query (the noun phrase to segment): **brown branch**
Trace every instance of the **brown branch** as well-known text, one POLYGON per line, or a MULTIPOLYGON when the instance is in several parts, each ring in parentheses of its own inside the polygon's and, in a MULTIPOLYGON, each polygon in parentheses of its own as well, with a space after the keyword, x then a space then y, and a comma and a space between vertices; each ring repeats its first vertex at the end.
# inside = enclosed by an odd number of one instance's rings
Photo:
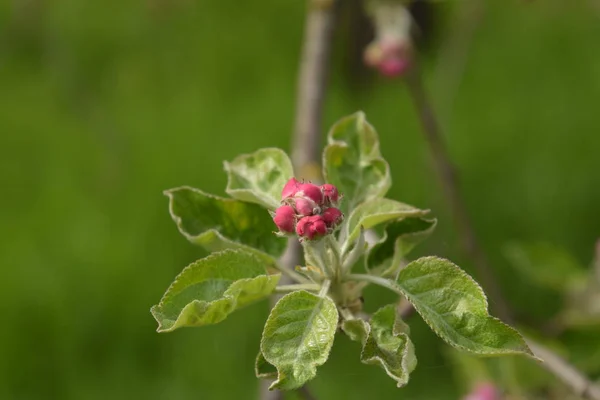
MULTIPOLYGON (((305 26, 297 88, 297 96, 295 120, 292 141, 292 159, 295 171, 298 176, 310 180, 317 181, 322 178, 319 174, 322 115, 331 45, 335 23, 337 0, 309 0, 305 26)), ((279 261, 283 268, 292 268, 301 262, 302 250, 297 237, 289 238, 287 249, 279 261)), ((262 381, 261 386, 261 400, 279 400, 283 398, 283 393, 279 391, 268 391, 270 381, 262 381)), ((297 392, 305 399, 314 400, 308 389, 304 387, 297 392)), ((287 276, 282 276, 281 280, 282 284, 290 283, 287 276)), ((273 296, 271 307, 279 297, 273 296)))
MULTIPOLYGON (((458 226, 463 250, 468 257, 470 257, 483 281, 498 314, 508 322, 511 320, 508 306, 497 286, 495 280, 484 253, 478 242, 468 214, 458 188, 457 174, 444 145, 442 134, 433 109, 425 91, 417 67, 407 79, 407 86, 418 113, 424 135, 428 143, 444 193, 449 203, 455 220, 458 226)), ((600 400, 600 388, 568 362, 547 348, 529 338, 525 339, 535 355, 545 361, 540 365, 553 374, 578 395, 585 399, 600 400)))

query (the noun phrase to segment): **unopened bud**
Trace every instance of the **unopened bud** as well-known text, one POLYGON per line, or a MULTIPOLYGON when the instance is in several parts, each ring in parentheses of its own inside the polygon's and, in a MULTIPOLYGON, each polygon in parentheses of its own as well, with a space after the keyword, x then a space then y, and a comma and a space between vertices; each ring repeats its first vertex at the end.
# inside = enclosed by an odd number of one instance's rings
POLYGON ((332 228, 336 227, 343 219, 343 215, 341 211, 338 209, 334 207, 330 207, 325 210, 322 214, 323 219, 326 223, 327 227, 332 228))
POLYGON ((298 222, 296 226, 296 233, 301 237, 310 240, 312 240, 327 234, 327 227, 325 222, 320 215, 314 215, 301 218, 298 222))
POLYGON ((317 204, 313 201, 309 199, 303 198, 295 198, 294 200, 295 208, 297 213, 302 216, 311 216, 320 213, 320 209, 317 204))
POLYGON ((299 185, 300 190, 296 193, 296 197, 302 197, 302 196, 311 200, 320 206, 323 201, 323 194, 318 186, 311 183, 304 183, 299 185))
POLYGON ((490 383, 479 383, 471 392, 471 393, 466 396, 463 400, 500 400, 499 394, 494 384, 490 383))
POLYGON ((337 203, 339 199, 339 193, 337 187, 331 184, 324 184, 321 186, 321 190, 323 194, 325 203, 330 204, 328 205, 336 204, 338 204, 337 203))
POLYGON ((294 208, 288 205, 284 205, 276 209, 274 218, 273 219, 276 225, 280 230, 281 232, 290 233, 294 233, 294 227, 296 220, 296 216, 294 208))
POLYGON ((383 60, 378 67, 381 74, 390 77, 394 77, 402 75, 407 71, 410 65, 410 61, 406 58, 394 57, 387 59, 383 60))
POLYGON ((286 199, 287 198, 292 197, 300 190, 299 188, 301 184, 295 177, 291 177, 285 185, 282 191, 282 199, 286 199))

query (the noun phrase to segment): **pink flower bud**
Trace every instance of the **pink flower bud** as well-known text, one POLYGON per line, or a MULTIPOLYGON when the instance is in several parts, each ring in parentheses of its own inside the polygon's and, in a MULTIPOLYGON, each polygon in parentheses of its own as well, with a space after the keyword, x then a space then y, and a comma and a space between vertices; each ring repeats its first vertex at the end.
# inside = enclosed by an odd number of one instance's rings
POLYGON ((318 186, 310 183, 304 183, 299 186, 300 191, 296 192, 296 197, 305 197, 313 201, 319 206, 323 203, 323 194, 318 186))
POLYGON ((409 69, 410 63, 407 58, 394 57, 383 60, 378 67, 379 71, 384 75, 390 77, 395 77, 403 74, 409 69))
POLYGON ((301 218, 296 226, 296 233, 301 237, 310 240, 314 239, 327 234, 327 227, 323 219, 319 214, 314 216, 309 216, 301 218))
POLYGON ((334 207, 329 207, 331 208, 327 208, 322 214, 322 217, 327 226, 327 227, 332 228, 336 226, 343 220, 343 216, 342 212, 338 209, 334 207))
POLYGON ((285 185, 282 191, 282 199, 287 199, 285 198, 293 197, 300 189, 301 182, 299 182, 295 177, 291 177, 285 185))
POLYGON ((299 215, 304 216, 309 216, 320 213, 320 209, 317 204, 313 201, 309 199, 301 198, 295 198, 294 201, 296 211, 299 215))
POLYGON ((294 208, 288 205, 284 205, 276 209, 274 218, 273 219, 277 227, 283 232, 290 233, 294 233, 294 227, 296 220, 296 216, 294 208))
POLYGON ((489 383, 480 383, 472 390, 470 394, 466 396, 463 400, 500 400, 498 392, 494 384, 487 382, 489 383))
POLYGON ((325 202, 329 204, 336 204, 339 198, 339 195, 337 187, 331 184, 324 184, 321 186, 321 190, 323 194, 325 202))

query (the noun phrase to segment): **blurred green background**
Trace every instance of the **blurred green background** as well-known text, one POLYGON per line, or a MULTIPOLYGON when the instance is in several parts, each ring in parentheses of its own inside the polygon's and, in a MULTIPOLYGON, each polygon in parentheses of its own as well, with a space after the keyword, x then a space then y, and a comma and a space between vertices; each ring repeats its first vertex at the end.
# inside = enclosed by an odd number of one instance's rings
MULTIPOLYGON (((162 190, 185 184, 223 195, 225 183, 222 161, 264 146, 289 147, 295 100, 295 85, 305 6, 303 1, 226 2, 182 0, 30 1, 0 1, 0 162, 1 174, 0 307, 4 325, 0 330, 0 399, 252 399, 258 391, 252 368, 267 310, 264 301, 236 314, 220 325, 159 335, 149 311, 181 268, 204 254, 181 237, 169 216, 162 190)), ((424 53, 427 84, 442 117, 450 152, 461 174, 461 187, 477 231, 501 279, 503 290, 525 323, 551 317, 560 305, 555 296, 531 290, 525 282, 514 277, 501 250, 508 241, 545 241, 562 246, 583 265, 588 265, 600 230, 600 11, 595 1, 504 1, 488 2, 461 72, 451 43, 464 27, 459 18, 470 0, 431 3, 422 35, 428 38, 424 53)), ((338 29, 325 112, 325 128, 342 116, 362 108, 380 133, 383 153, 390 163, 395 184, 389 196, 436 212, 440 228, 418 253, 450 257, 470 271, 472 266, 459 255, 454 225, 443 200, 413 108, 401 82, 366 74, 354 62, 350 33, 360 29, 345 12, 338 29)), ((419 364, 408 386, 399 390, 379 369, 359 364, 359 346, 343 338, 336 341, 331 358, 310 386, 321 399, 457 399, 463 389, 454 383, 454 362, 444 355, 448 348, 416 318, 411 320, 419 364)), ((384 299, 368 292, 366 305, 369 310, 384 299)))

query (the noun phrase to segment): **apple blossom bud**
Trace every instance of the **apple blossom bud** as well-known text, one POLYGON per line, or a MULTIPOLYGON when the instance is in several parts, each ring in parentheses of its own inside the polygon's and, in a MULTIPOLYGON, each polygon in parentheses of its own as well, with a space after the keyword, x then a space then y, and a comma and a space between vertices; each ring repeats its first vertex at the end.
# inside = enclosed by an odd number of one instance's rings
POLYGON ((343 215, 341 211, 335 207, 331 207, 326 209, 325 210, 322 214, 322 217, 325 222, 327 226, 327 227, 332 228, 336 227, 343 219, 343 215))
POLYGON ((381 74, 390 77, 395 77, 403 74, 409 69, 410 63, 408 59, 404 58, 396 57, 385 59, 379 64, 378 68, 381 74))
POLYGON ((327 227, 323 218, 319 215, 315 215, 313 216, 308 216, 301 218, 298 222, 296 226, 296 232, 300 237, 305 239, 312 240, 327 234, 327 227))
POLYGON ((339 198, 339 193, 337 187, 331 184, 324 184, 321 186, 321 190, 323 194, 325 202, 329 204, 336 204, 339 198))
POLYGON ((300 190, 296 193, 295 197, 305 197, 313 201, 319 206, 323 203, 323 194, 318 186, 311 183, 304 183, 299 185, 300 190))
POLYGON ((313 201, 309 199, 301 198, 296 198, 292 200, 295 206, 296 212, 301 216, 311 216, 320 213, 320 209, 317 204, 313 201))
POLYGON ((292 197, 300 190, 299 188, 301 184, 295 177, 291 177, 285 185, 282 191, 282 199, 284 199, 292 197))
POLYGON ((463 400, 500 400, 498 392, 494 384, 488 382, 484 382, 477 385, 463 400))
POLYGON ((276 225, 280 230, 281 232, 292 233, 294 232, 294 227, 296 220, 296 213, 293 207, 288 205, 284 205, 276 209, 274 218, 273 219, 276 225))

